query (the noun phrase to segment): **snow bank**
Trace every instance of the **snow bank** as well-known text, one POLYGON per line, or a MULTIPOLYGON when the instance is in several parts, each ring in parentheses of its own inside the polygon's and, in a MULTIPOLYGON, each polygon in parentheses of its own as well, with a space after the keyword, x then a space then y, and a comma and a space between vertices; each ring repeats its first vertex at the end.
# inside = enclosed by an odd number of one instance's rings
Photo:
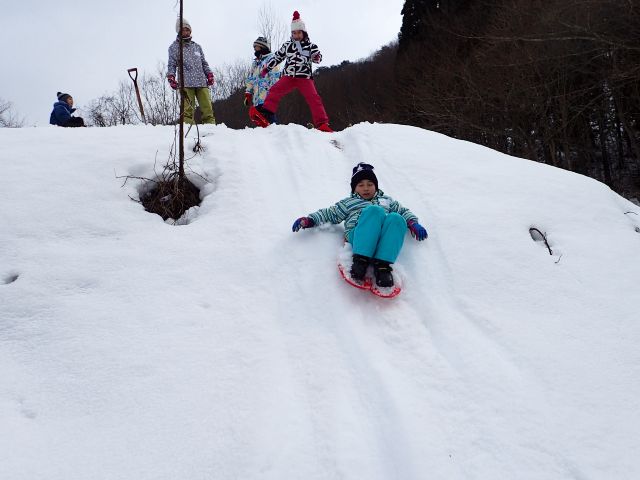
POLYGON ((170 226, 135 203, 140 183, 115 178, 119 175, 153 176, 154 159, 164 163, 171 147, 174 129, 162 127, 124 127, 105 129, 0 129, 0 426, 0 476, 3 480, 144 479, 512 479, 628 479, 640 477, 640 409, 640 325, 637 320, 640 303, 640 209, 591 179, 411 127, 362 124, 332 135, 293 126, 236 131, 220 126, 203 129, 205 152, 191 159, 192 179, 203 188, 203 202, 182 226, 170 226), (429 240, 418 244, 408 235, 398 263, 406 278, 402 295, 394 300, 379 299, 345 285, 335 267, 343 228, 329 225, 292 234, 293 219, 339 200, 348 193, 351 167, 360 160, 374 164, 382 189, 414 211, 430 232, 429 240), (531 226, 546 232, 553 254, 529 236, 531 226))

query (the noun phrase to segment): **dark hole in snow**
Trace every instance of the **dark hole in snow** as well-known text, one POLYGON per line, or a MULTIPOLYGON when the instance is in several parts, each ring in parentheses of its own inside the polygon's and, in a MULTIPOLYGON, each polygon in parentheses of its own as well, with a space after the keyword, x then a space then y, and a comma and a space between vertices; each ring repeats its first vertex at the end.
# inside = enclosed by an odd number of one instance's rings
POLYGON ((541 242, 544 243, 549 252, 550 255, 554 255, 553 254, 552 250, 547 240, 546 235, 537 228, 532 226, 529 230, 532 239, 537 242, 541 242))
POLYGON ((173 176, 162 180, 149 182, 140 190, 140 200, 146 211, 160 215, 164 220, 171 219, 178 219, 189 209, 200 204, 200 190, 190 181, 186 178, 180 179, 177 174, 173 176))
POLYGON ((19 278, 19 274, 11 274, 9 275, 3 279, 3 283, 5 284, 9 284, 14 282, 19 278))
POLYGON ((640 233, 640 227, 635 227, 635 231, 638 233, 640 233))

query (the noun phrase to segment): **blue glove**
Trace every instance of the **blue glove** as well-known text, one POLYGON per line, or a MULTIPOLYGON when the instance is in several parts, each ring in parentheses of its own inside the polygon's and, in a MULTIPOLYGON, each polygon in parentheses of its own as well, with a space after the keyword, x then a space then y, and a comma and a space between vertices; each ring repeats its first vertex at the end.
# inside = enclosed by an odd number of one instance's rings
POLYGON ((425 240, 428 236, 427 230, 416 221, 413 220, 408 223, 408 227, 410 231, 411 235, 419 241, 425 240))
POLYGON ((292 231, 295 232, 299 231, 302 227, 302 229, 310 228, 315 226, 315 223, 313 219, 309 217, 299 217, 294 223, 292 227, 292 231))

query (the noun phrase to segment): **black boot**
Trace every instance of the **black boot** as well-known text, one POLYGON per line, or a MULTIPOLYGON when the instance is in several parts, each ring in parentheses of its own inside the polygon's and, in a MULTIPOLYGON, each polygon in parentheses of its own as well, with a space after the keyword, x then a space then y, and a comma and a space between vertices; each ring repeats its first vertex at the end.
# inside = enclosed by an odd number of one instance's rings
POLYGON ((374 262, 374 272, 377 286, 382 287, 390 287, 394 286, 394 282, 391 265, 387 262, 380 260, 375 259, 374 262))
POLYGON ((259 105, 255 108, 259 111, 269 124, 273 124, 275 119, 275 114, 272 112, 268 110, 262 105, 259 105))
POLYGON ((350 272, 351 278, 357 281, 363 281, 370 261, 370 258, 361 255, 355 254, 353 256, 353 263, 350 272))

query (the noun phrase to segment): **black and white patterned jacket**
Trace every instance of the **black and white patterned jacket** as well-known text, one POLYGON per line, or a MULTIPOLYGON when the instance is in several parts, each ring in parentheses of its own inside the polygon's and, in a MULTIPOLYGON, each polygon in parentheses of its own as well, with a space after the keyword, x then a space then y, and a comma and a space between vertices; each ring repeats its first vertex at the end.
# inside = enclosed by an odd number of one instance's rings
POLYGON ((306 38, 301 41, 290 40, 284 43, 278 51, 274 53, 274 56, 266 67, 270 71, 276 66, 286 59, 283 75, 298 78, 312 78, 312 67, 311 63, 321 63, 322 56, 317 45, 312 43, 306 38))

